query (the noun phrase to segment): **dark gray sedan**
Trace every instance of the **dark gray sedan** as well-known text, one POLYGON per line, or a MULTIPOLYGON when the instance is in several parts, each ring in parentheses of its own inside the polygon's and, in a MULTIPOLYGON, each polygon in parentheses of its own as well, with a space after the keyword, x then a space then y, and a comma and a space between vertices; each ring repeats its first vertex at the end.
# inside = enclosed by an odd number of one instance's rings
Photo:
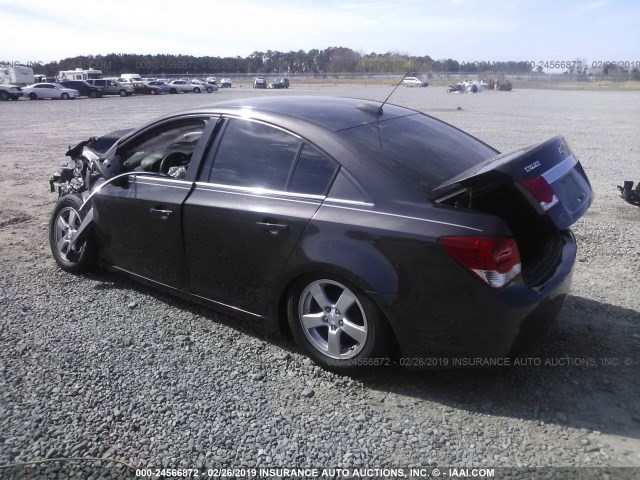
POLYGON ((50 241, 54 258, 63 269, 79 273, 99 264, 235 316, 277 321, 314 361, 337 370, 369 365, 465 366, 469 359, 502 357, 535 332, 543 332, 556 317, 569 290, 577 246, 569 227, 589 208, 592 192, 584 171, 562 136, 504 155, 475 138, 432 117, 401 107, 362 100, 320 97, 280 97, 237 100, 169 115, 141 127, 87 140, 67 152, 72 162, 51 180, 51 187, 61 195, 50 220, 50 241))

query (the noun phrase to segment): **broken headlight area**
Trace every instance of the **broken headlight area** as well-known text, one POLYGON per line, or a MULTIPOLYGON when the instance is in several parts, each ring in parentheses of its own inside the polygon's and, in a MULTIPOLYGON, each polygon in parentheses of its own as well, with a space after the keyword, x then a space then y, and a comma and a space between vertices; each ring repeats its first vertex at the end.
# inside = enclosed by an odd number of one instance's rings
POLYGON ((99 170, 99 158, 95 151, 91 148, 99 139, 93 137, 74 146, 70 146, 66 154, 72 159, 62 166, 57 172, 54 172, 50 180, 50 186, 51 192, 57 192, 60 197, 73 193, 81 193, 91 188, 95 181, 102 176, 99 170))

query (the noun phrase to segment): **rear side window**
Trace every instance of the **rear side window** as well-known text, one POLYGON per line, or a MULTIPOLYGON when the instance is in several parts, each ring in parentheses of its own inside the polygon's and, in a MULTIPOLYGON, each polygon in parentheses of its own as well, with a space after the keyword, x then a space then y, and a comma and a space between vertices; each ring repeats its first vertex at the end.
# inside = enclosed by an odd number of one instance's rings
POLYGON ((301 145, 301 141, 293 135, 273 127, 256 122, 234 119, 229 119, 215 156, 209 182, 235 186, 259 188, 282 191, 286 190, 287 182, 295 160, 301 145))
POLYGON ((477 139, 451 126, 426 115, 416 114, 403 117, 394 118, 346 130, 342 133, 362 154, 368 161, 376 164, 384 174, 390 177, 400 177, 407 186, 412 186, 430 198, 434 195, 433 189, 467 169, 497 154, 495 150, 477 139))
POLYGON ((295 167, 294 173, 289 188, 289 192, 317 195, 325 195, 330 182, 334 175, 337 168, 337 164, 315 148, 305 143, 303 147, 295 167))

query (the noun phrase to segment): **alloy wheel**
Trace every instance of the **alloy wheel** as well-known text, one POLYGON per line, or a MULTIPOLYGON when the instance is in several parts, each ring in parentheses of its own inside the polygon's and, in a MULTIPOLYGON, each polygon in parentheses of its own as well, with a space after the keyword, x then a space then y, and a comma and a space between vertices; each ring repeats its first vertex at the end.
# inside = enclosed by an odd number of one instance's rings
POLYGON ((350 359, 358 355, 364 347, 367 340, 369 329, 369 323, 364 308, 354 292, 341 283, 327 279, 322 279, 311 282, 300 294, 298 313, 300 325, 307 339, 313 347, 323 354, 331 358, 343 360, 350 359))

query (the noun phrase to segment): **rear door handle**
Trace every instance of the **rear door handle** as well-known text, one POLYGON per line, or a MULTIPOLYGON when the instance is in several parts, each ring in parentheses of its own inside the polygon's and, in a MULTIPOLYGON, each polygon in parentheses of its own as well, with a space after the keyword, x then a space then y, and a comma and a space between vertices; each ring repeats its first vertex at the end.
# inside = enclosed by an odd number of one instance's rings
POLYGON ((162 220, 166 220, 167 218, 173 214, 173 211, 160 208, 150 208, 150 214, 153 216, 162 220))
POLYGON ((279 234, 280 232, 288 230, 288 225, 284 224, 272 223, 267 220, 259 222, 255 223, 266 233, 274 236, 279 234))

